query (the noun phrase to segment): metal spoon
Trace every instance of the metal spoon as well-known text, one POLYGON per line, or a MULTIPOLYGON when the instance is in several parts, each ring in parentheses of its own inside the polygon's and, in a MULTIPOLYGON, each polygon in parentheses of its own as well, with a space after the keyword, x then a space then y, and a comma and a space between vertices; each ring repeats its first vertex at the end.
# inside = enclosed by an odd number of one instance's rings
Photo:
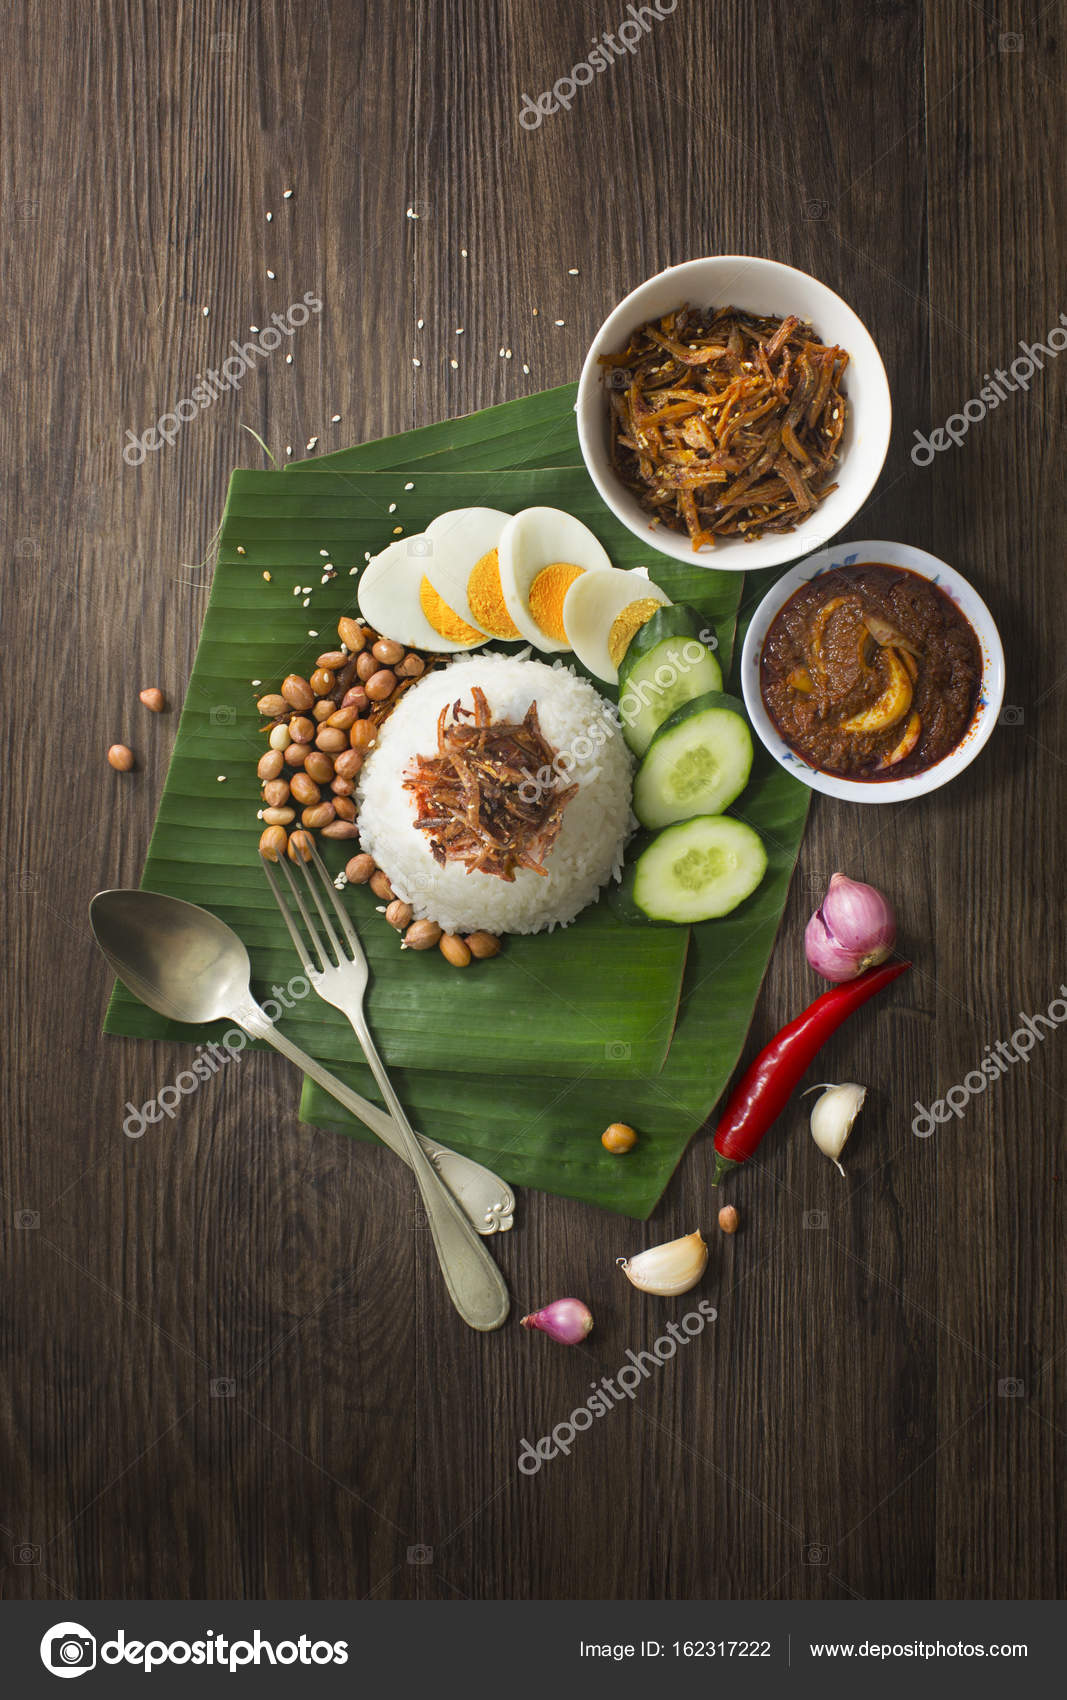
MULTIPOLYGON (((233 930, 211 912, 182 900, 136 888, 100 892, 90 902, 90 922, 95 940, 118 978, 144 1003, 169 1019, 194 1024, 226 1019, 273 1046, 347 1108, 406 1162, 403 1141, 388 1114, 356 1093, 285 1037, 251 996, 248 951, 233 930)), ((486 1235, 511 1229, 515 1200, 511 1189, 484 1166, 418 1134, 420 1144, 478 1233, 486 1235)))

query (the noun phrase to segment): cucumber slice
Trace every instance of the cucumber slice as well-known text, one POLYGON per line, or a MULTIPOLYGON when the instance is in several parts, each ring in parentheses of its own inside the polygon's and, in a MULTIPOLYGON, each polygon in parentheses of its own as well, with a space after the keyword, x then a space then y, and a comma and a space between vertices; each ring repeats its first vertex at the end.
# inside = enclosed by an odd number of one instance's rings
POLYGON ((619 706, 623 735, 630 749, 639 757, 644 755, 656 730, 683 704, 707 693, 722 690, 722 672, 717 658, 699 636, 708 623, 689 607, 675 605, 661 609, 635 633, 619 667, 619 706))
POLYGON ((633 803, 636 816, 643 826, 655 829, 699 815, 719 814, 740 794, 748 780, 753 758, 752 738, 741 703, 734 697, 713 691, 681 706, 655 733, 638 770, 634 784, 633 803))
POLYGON ((702 816, 669 826, 660 832, 635 863, 631 897, 635 909, 649 921, 686 924, 716 918, 730 913, 757 888, 766 873, 767 857, 763 842, 750 826, 731 817, 702 816))

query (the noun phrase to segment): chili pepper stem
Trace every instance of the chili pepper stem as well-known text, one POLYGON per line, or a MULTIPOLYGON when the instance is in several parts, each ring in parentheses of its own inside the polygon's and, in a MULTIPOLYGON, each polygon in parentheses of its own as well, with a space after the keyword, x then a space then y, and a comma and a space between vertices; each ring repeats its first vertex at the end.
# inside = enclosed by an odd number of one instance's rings
POLYGON ((712 1185, 717 1187, 721 1179, 723 1179, 730 1170, 740 1165, 733 1160, 716 1153, 716 1165, 712 1180, 712 1185))

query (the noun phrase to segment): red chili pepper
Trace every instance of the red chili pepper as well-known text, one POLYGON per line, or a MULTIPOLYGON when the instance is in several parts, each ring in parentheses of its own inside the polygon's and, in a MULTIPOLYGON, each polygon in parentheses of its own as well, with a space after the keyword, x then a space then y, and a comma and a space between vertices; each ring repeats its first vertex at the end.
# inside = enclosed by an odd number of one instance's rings
POLYGON ((750 1159, 768 1129, 783 1110, 791 1094, 823 1044, 852 1013, 911 966, 910 962, 894 961, 871 969, 853 980, 831 987, 777 1034, 749 1066, 730 1097, 716 1131, 714 1145, 717 1156, 713 1185, 731 1168, 750 1159))

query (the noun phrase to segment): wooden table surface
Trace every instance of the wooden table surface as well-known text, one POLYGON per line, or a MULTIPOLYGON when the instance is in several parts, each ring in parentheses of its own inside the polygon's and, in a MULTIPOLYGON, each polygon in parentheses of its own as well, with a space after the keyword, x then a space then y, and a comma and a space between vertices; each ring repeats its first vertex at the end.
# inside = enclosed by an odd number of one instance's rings
POLYGON ((8 30, 3 99, 5 699, 4 895, 11 943, 4 998, 0 1586, 9 1598, 1052 1597, 1065 1591, 1063 1143, 1067 1034, 1052 1032, 929 1140, 911 1135, 912 1105, 942 1097, 1067 979, 1063 926, 1064 714, 1062 451, 1067 364, 1054 357, 924 468, 908 452, 1067 312, 1062 153, 1065 5, 904 0, 856 7, 683 0, 536 129, 519 123, 521 97, 545 91, 629 16, 621 0, 266 0, 217 6, 27 0, 8 30), (765 254, 815 274, 853 304, 883 351, 896 411, 888 464, 852 535, 906 540, 954 562, 989 601, 1008 650, 1008 709, 979 762, 936 796, 875 811, 817 798, 746 1056, 813 995, 800 929, 837 867, 892 892, 916 968, 879 1013, 833 1041, 815 1073, 871 1086, 844 1180, 812 1148, 798 1111, 731 1186, 743 1231, 719 1236, 706 1139, 694 1142, 649 1228, 544 1194, 523 1195, 516 1229, 496 1246, 520 1313, 566 1291, 599 1296, 599 1326, 582 1354, 518 1330, 474 1337, 448 1309, 414 1197, 398 1218, 389 1154, 298 1125, 298 1083, 282 1059, 258 1055, 187 1100, 174 1123, 137 1142, 122 1136, 123 1115, 173 1076, 174 1048, 99 1036, 110 980, 89 939, 85 904, 98 887, 137 883, 177 721, 139 708, 137 690, 157 682, 178 706, 195 652, 230 468, 264 464, 250 425, 281 459, 398 431, 574 379, 593 332, 623 293, 666 264, 711 252, 765 254), (675 1311, 619 1289, 613 1258, 700 1225, 709 1233, 717 1322, 534 1478, 517 1471, 518 1446, 559 1424, 675 1311), (312 290, 325 310, 270 361, 135 468, 120 453, 255 325, 312 290), (139 752, 136 774, 113 775, 103 754, 120 737, 139 752))

